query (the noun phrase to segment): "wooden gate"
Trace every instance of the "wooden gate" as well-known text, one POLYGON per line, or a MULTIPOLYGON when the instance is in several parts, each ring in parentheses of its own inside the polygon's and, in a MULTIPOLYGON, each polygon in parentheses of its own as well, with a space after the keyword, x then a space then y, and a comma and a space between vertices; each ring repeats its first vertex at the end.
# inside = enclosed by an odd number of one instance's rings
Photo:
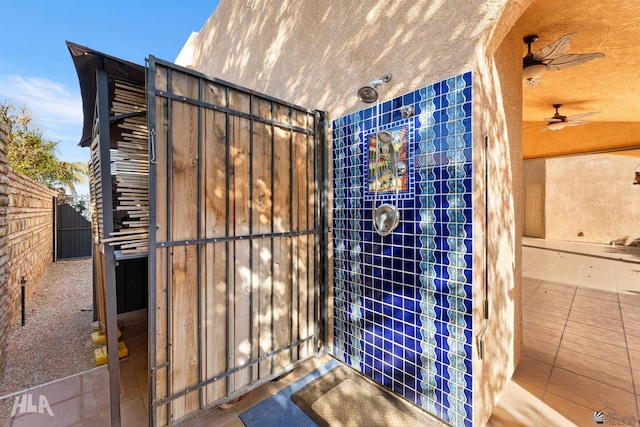
POLYGON ((319 347, 317 319, 319 315, 318 283, 320 244, 319 197, 317 180, 320 114, 194 72, 150 56, 148 71, 151 221, 149 282, 151 399, 150 414, 153 426, 170 424, 231 400, 293 368, 297 364, 316 355, 319 347))

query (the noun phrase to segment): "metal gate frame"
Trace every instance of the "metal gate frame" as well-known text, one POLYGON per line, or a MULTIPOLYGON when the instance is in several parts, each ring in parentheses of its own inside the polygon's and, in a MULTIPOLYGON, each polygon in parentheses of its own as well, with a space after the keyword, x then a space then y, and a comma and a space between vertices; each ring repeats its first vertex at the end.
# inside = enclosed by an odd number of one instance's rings
MULTIPOLYGON (((237 397, 289 371, 299 364, 326 350, 327 320, 326 294, 328 231, 326 214, 328 183, 326 176, 326 114, 320 111, 303 108, 176 65, 150 56, 147 65, 147 77, 150 165, 149 178, 150 194, 149 314, 150 425, 170 423, 189 418, 237 397), (244 241, 251 245, 258 240, 271 242, 270 281, 273 293, 274 264, 274 242, 279 239, 289 246, 290 266, 290 303, 293 310, 294 298, 299 305, 294 283, 294 241, 301 237, 306 239, 307 266, 312 262, 313 273, 307 272, 307 280, 314 280, 306 287, 314 292, 305 300, 308 308, 312 297, 313 313, 307 312, 307 321, 312 315, 313 331, 309 336, 300 337, 300 329, 294 332, 293 313, 289 320, 290 342, 261 355, 251 350, 251 357, 239 366, 230 357, 230 338, 234 312, 228 302, 238 297, 228 280, 237 253, 229 249, 244 241), (257 122, 271 128, 271 201, 274 206, 275 152, 282 147, 276 145, 275 129, 284 130, 288 135, 289 161, 294 162, 294 133, 305 135, 307 189, 312 182, 314 199, 307 201, 308 214, 305 227, 294 228, 294 165, 289 168, 290 229, 275 231, 274 208, 271 208, 270 232, 256 233, 253 229, 253 178, 254 126, 257 122), (193 286, 172 281, 173 250, 193 254, 196 284, 194 288, 196 301, 192 320, 197 323, 198 381, 174 391, 172 387, 174 339, 172 328, 179 319, 174 318, 173 296, 180 286, 193 286), (196 174, 196 236, 174 238, 172 227, 173 155, 177 145, 186 142, 173 140, 173 105, 197 108, 197 124, 191 123, 197 146, 192 153, 196 155, 195 167, 191 165, 196 174), (206 375, 203 366, 203 331, 207 326, 203 321, 203 260, 203 247, 212 244, 223 244, 226 264, 226 369, 214 375, 206 375), (225 115, 226 130, 224 134, 225 156, 225 232, 223 236, 205 237, 202 212, 207 209, 203 185, 204 140, 203 119, 206 109, 225 115), (229 132, 230 118, 239 118, 249 122, 249 172, 248 234, 237 235, 230 225, 230 177, 235 171, 231 171, 230 150, 233 135, 229 132), (179 73, 197 81, 197 96, 174 93, 171 86, 172 73, 179 73), (226 101, 221 106, 209 101, 203 95, 205 84, 226 88, 226 101), (226 384, 226 394, 213 402, 207 401, 205 388, 221 380, 226 384), (249 97, 249 111, 236 110, 229 105, 229 91, 249 97), (228 380, 242 371, 249 372, 250 383, 233 389, 228 380), (257 102, 271 103, 271 118, 260 116, 253 108, 257 102), (158 69, 167 70, 166 90, 158 90, 156 76, 158 69), (289 352, 291 361, 284 366, 274 367, 275 356, 289 352), (288 123, 275 117, 276 105, 289 110, 288 123), (172 408, 178 399, 185 402, 185 408, 175 420, 172 408), (272 363, 269 375, 253 375, 265 361, 272 363), (299 126, 292 117, 294 113, 306 116, 306 127, 299 126), (191 393, 198 395, 198 403, 190 406, 187 400, 191 393), (312 344, 307 353, 301 356, 298 347, 312 344), (166 113, 166 124, 159 119, 160 113, 166 113), (159 394, 158 386, 166 387, 166 393, 159 394), (159 182, 158 173, 167 182, 159 182), (163 111, 157 106, 167 104, 163 111)), ((251 274, 249 296, 249 326, 252 335, 256 320, 253 303, 255 256, 249 246, 249 270, 251 274)), ((274 297, 271 293, 271 333, 274 337, 274 297)), ((250 344, 257 338, 250 336, 250 344)))

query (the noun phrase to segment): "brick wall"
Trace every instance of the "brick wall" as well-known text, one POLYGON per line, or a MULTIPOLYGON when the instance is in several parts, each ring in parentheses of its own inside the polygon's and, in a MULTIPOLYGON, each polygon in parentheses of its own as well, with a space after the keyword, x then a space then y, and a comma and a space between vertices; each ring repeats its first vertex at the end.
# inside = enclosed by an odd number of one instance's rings
POLYGON ((19 322, 21 318, 21 280, 23 276, 27 281, 26 291, 27 299, 33 292, 52 261, 53 243, 53 198, 58 193, 38 184, 34 181, 8 167, 8 230, 7 248, 9 260, 8 282, 10 293, 10 299, 9 304, 12 324, 19 322))
POLYGON ((6 131, 4 125, 0 124, 0 381, 4 376, 6 361, 7 335, 8 335, 11 323, 11 313, 7 308, 9 304, 10 296, 8 281, 8 269, 9 259, 7 249, 7 243, 8 239, 7 234, 8 229, 7 214, 7 209, 9 202, 8 192, 6 131))

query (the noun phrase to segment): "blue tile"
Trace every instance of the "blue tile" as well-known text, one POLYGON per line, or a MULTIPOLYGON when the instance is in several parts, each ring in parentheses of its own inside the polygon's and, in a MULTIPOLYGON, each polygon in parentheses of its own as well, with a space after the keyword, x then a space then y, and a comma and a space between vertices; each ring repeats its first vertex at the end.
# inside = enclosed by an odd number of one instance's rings
POLYGON ((447 377, 449 363, 470 371, 472 357, 469 353, 449 361, 448 335, 464 338, 470 351, 472 342, 470 318, 459 317, 466 330, 448 323, 450 304, 460 312, 471 313, 471 298, 461 299, 455 295, 471 295, 473 262, 471 252, 472 225, 471 126, 471 77, 469 73, 421 89, 383 103, 380 109, 386 117, 375 118, 375 107, 333 121, 334 148, 332 158, 334 169, 334 217, 335 349, 336 357, 349 363, 358 364, 357 368, 380 383, 390 385, 394 390, 436 412, 435 392, 440 392, 440 411, 444 417, 449 416, 443 405, 449 406, 441 376, 429 401, 421 401, 422 385, 417 383, 423 359, 418 352, 438 350, 439 366, 427 367, 447 377), (397 203, 401 211, 401 224, 392 235, 383 238, 374 233, 371 220, 373 195, 363 185, 369 152, 363 144, 377 124, 391 130, 395 126, 408 126, 408 154, 417 156, 408 163, 408 182, 412 190, 398 202, 389 194, 381 194, 378 199, 397 203), (399 106, 413 104, 420 115, 407 120, 400 117, 399 106), (360 313, 362 317, 352 318, 353 313, 360 313), (463 252, 449 255, 450 250, 463 252), (434 294, 430 289, 442 291, 434 294))

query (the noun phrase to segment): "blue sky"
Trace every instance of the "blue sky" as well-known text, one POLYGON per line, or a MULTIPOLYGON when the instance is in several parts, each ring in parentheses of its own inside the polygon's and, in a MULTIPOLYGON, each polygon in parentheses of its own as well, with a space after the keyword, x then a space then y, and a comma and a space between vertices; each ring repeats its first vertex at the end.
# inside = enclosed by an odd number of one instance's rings
MULTIPOLYGON (((59 142, 59 159, 67 161, 89 161, 89 149, 78 147, 82 126, 82 105, 76 71, 66 45, 66 40, 142 65, 149 54, 173 62, 192 31, 199 31, 217 6, 218 1, 192 0, 187 2, 158 0, 113 0, 101 2, 82 0, 53 1, 49 0, 0 0, 0 26, 5 37, 0 45, 0 102, 8 101, 17 106, 26 105, 34 119, 33 127, 39 128, 46 139, 59 142)), ((78 194, 87 193, 86 184, 78 187, 78 194)))

